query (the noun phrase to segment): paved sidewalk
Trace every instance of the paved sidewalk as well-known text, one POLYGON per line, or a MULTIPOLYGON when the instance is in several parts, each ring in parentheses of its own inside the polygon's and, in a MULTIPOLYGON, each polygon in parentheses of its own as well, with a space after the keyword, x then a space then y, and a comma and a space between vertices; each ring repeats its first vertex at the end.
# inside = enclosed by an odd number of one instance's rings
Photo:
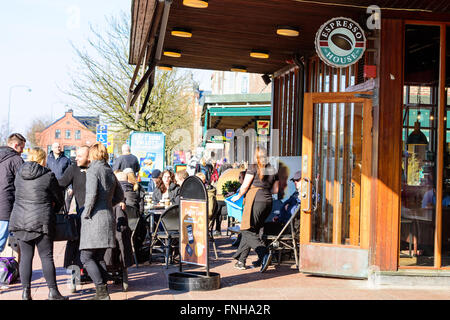
MULTIPOLYGON (((252 300, 400 300, 407 299, 430 300, 450 299, 450 289, 443 287, 403 287, 385 286, 378 288, 371 288, 367 280, 357 280, 317 277, 302 274, 295 270, 292 263, 283 263, 279 266, 271 265, 266 273, 261 274, 258 269, 237 270, 233 267, 234 261, 231 257, 235 250, 229 237, 223 235, 216 240, 218 251, 219 259, 215 259, 211 248, 210 272, 218 272, 221 276, 221 288, 215 291, 199 292, 181 292, 168 289, 167 274, 178 271, 178 265, 169 266, 167 270, 161 260, 150 265, 146 263, 137 267, 129 268, 129 292, 122 292, 121 285, 110 284, 109 289, 112 300, 252 300)), ((76 294, 71 294, 68 284, 70 277, 62 267, 65 247, 65 242, 55 242, 55 264, 57 268, 57 277, 59 288, 62 294, 69 296, 71 300, 82 300, 94 296, 94 284, 78 285, 76 294)), ((47 300, 48 290, 42 274, 40 261, 36 252, 33 264, 32 298, 36 300, 47 300)), ((6 290, 0 290, 0 300, 21 300, 21 288, 20 283, 16 283, 6 290)), ((248 266, 257 259, 253 251, 247 262, 248 266)), ((205 270, 199 267, 189 267, 184 270, 205 270)))

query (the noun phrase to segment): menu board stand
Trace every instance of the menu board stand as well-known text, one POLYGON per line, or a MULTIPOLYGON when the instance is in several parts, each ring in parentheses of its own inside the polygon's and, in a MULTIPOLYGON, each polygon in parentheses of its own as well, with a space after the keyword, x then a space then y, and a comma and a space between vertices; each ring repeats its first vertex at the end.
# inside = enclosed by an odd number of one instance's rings
POLYGON ((208 198, 206 189, 201 179, 195 176, 189 176, 183 183, 180 189, 180 229, 179 250, 180 254, 179 265, 179 272, 169 274, 169 288, 174 290, 189 291, 202 291, 215 290, 220 288, 220 273, 209 272, 209 243, 208 198), (190 265, 204 266, 207 271, 193 271, 183 272, 183 263, 190 265))

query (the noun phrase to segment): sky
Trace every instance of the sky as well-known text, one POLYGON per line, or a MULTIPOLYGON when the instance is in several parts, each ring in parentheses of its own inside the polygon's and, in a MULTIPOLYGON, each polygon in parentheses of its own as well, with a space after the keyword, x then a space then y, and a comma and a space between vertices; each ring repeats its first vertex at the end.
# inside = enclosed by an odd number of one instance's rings
MULTIPOLYGON (((86 46, 87 40, 90 36, 90 25, 105 29, 106 23, 106 17, 119 16, 122 12, 131 13, 131 0, 16 0, 12 1, 3 1, 0 11, 0 50, 1 54, 0 65, 0 124, 8 121, 8 106, 10 106, 10 131, 25 133, 34 119, 45 117, 55 120, 62 116, 67 109, 74 103, 73 99, 62 92, 60 88, 67 88, 70 83, 69 70, 78 63, 71 42, 77 47, 86 46)), ((211 72, 196 70, 194 74, 194 79, 200 82, 200 90, 210 90, 210 81, 211 72)))

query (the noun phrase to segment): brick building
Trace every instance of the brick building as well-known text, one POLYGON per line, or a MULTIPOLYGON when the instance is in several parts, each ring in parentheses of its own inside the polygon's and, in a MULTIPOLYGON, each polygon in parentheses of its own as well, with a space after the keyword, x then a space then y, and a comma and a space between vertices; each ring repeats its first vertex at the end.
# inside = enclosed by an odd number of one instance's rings
POLYGON ((47 151, 47 153, 51 151, 51 145, 55 142, 59 142, 67 157, 74 157, 76 148, 83 145, 90 145, 96 142, 96 125, 99 124, 99 117, 73 116, 73 109, 69 109, 64 116, 55 121, 41 132, 35 134, 38 142, 38 146, 47 151))

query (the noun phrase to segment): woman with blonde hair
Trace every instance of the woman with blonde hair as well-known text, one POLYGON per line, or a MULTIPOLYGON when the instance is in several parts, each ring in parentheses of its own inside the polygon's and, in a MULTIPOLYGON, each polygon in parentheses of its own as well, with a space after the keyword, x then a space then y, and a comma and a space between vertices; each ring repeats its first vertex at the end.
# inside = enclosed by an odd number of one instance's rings
POLYGON ((245 195, 244 204, 244 209, 241 224, 241 239, 239 247, 233 258, 239 261, 234 265, 238 269, 242 270, 246 269, 245 263, 251 249, 254 249, 258 256, 258 260, 252 264, 256 267, 261 266, 261 272, 265 271, 270 263, 271 257, 259 235, 260 230, 263 226, 266 219, 270 213, 272 208, 272 194, 278 193, 278 175, 275 170, 269 163, 266 149, 258 146, 255 151, 254 164, 250 164, 245 174, 243 183, 238 192, 231 200, 236 201, 245 195))
POLYGON ((113 248, 116 246, 115 235, 115 220, 113 207, 123 201, 124 194, 120 185, 110 166, 108 164, 108 154, 104 145, 100 143, 96 143, 90 147, 89 154, 90 165, 86 173, 86 191, 85 206, 81 215, 80 252, 81 250, 80 259, 95 285, 96 289, 96 293, 92 300, 110 300, 107 288, 107 280, 109 276, 107 272, 104 257, 107 248, 113 248))
POLYGON ((63 193, 54 174, 46 166, 46 152, 39 148, 33 148, 29 153, 28 157, 29 161, 25 162, 20 168, 15 179, 15 200, 10 221, 10 230, 18 240, 21 254, 19 269, 20 277, 23 289, 22 300, 31 300, 32 262, 36 246, 42 263, 43 274, 49 289, 48 300, 64 300, 68 298, 61 295, 57 287, 55 267, 53 257, 53 237, 55 229, 55 213, 59 211, 64 203, 63 193))

